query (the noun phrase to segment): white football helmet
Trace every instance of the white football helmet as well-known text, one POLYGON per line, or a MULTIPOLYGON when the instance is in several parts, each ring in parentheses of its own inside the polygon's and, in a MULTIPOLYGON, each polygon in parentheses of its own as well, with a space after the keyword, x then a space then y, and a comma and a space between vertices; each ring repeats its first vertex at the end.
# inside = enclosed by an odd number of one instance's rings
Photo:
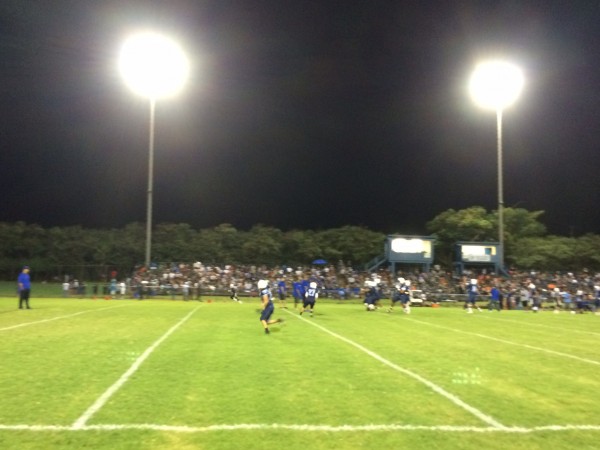
POLYGON ((317 286, 316 282, 311 282, 309 286, 314 289, 315 288, 317 288, 317 286))
POLYGON ((257 283, 258 290, 259 289, 265 289, 268 285, 268 280, 259 280, 257 283))

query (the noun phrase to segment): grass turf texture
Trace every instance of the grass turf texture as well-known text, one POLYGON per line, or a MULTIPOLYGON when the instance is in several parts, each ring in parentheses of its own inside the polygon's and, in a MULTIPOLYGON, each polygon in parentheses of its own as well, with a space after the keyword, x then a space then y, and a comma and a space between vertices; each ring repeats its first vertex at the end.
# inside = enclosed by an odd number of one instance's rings
POLYGON ((394 313, 366 312, 359 303, 318 302, 314 318, 299 316, 289 301, 287 310, 277 308, 275 316, 287 319, 284 325, 273 325, 271 336, 264 335, 256 311, 259 299, 246 299, 242 305, 223 299, 211 302, 51 299, 32 298, 33 310, 18 310, 16 297, 0 298, 0 448, 213 449, 318 449, 393 448, 596 449, 600 440, 600 351, 596 343, 600 334, 600 317, 591 314, 579 315, 509 311, 466 314, 459 308, 415 308, 408 317, 398 307, 394 313))

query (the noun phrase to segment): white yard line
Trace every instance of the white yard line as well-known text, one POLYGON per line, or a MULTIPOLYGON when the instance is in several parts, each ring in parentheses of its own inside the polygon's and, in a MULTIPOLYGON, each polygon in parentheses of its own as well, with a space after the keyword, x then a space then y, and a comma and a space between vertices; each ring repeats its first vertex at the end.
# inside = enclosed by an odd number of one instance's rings
POLYGON ((103 407, 113 394, 119 390, 137 370, 141 365, 163 341, 169 337, 173 332, 190 318, 200 307, 197 307, 189 313, 149 347, 116 382, 105 391, 81 416, 73 424, 71 428, 74 429, 80 429, 86 426, 87 421, 98 411, 103 407))
POLYGON ((496 314, 488 315, 481 314, 477 314, 474 316, 482 317, 486 319, 495 320, 512 323, 520 324, 527 327, 531 326, 535 326, 540 327, 567 332, 577 333, 582 334, 588 334, 598 336, 600 336, 600 333, 591 331, 568 328, 557 327, 533 322, 522 322, 517 320, 513 320, 507 319, 496 314))
POLYGON ((552 350, 511 341, 490 336, 478 333, 470 332, 441 325, 423 321, 412 318, 406 318, 406 320, 426 325, 459 333, 478 337, 506 344, 512 345, 542 352, 571 359, 590 364, 600 365, 599 361, 592 360, 565 353, 554 351, 552 350))
POLYGON ((437 393, 446 398, 456 405, 462 408, 472 414, 485 423, 495 428, 502 429, 507 428, 491 417, 485 414, 474 407, 466 403, 456 396, 445 390, 441 387, 421 376, 407 369, 401 367, 384 358, 363 346, 351 340, 331 331, 315 322, 293 314, 292 312, 286 311, 286 312, 332 336, 349 344, 395 370, 415 379, 424 384, 437 393))
POLYGON ((28 425, 22 424, 4 425, 0 424, 0 431, 31 431, 36 432, 59 431, 99 431, 144 430, 181 433, 197 433, 244 430, 284 430, 304 432, 330 432, 407 431, 453 432, 464 433, 506 433, 513 434, 518 433, 523 434, 539 432, 582 431, 600 431, 600 425, 549 425, 530 427, 497 427, 493 426, 485 427, 446 425, 431 426, 388 424, 344 425, 333 426, 327 425, 301 424, 219 424, 203 426, 186 426, 151 424, 111 424, 74 426, 44 425, 28 425))
POLYGON ((53 321, 72 317, 93 312, 102 311, 117 308, 128 306, 129 305, 117 305, 119 306, 114 306, 103 308, 90 310, 82 311, 76 313, 63 316, 59 316, 48 319, 41 320, 33 322, 29 322, 7 327, 3 328, 0 328, 0 331, 5 331, 18 328, 39 324, 53 321))

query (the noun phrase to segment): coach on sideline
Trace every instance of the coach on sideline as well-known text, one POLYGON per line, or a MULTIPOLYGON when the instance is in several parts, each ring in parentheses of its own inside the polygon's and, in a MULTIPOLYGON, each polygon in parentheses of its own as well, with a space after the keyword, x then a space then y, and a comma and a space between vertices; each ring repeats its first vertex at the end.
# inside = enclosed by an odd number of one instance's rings
POLYGON ((21 272, 18 277, 19 305, 19 309, 23 309, 23 305, 25 305, 27 309, 31 309, 29 305, 29 301, 31 285, 29 272, 30 270, 29 266, 24 266, 21 272))

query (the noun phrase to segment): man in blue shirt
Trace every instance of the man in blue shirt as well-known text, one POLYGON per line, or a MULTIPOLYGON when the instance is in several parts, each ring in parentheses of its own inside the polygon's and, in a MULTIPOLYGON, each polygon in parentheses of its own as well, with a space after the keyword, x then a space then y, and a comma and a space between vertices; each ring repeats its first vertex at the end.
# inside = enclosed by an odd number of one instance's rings
POLYGON ((501 311, 501 307, 500 303, 501 299, 501 293, 498 287, 496 286, 495 286, 491 288, 490 295, 490 302, 488 306, 488 311, 496 310, 499 312, 501 311))
POLYGON ((277 286, 278 295, 280 302, 280 307, 286 309, 287 309, 285 302, 287 295, 287 290, 285 280, 281 279, 279 279, 277 286))
POLYGON ((303 302, 304 296, 304 291, 302 283, 300 281, 296 281, 292 283, 294 284, 293 285, 294 309, 295 308, 297 308, 297 304, 303 302))
POLYGON ((562 294, 563 299, 563 303, 567 312, 570 312, 574 314, 575 312, 572 308, 572 299, 571 294, 567 291, 569 290, 565 290, 562 294))
POLYGON ((29 272, 30 270, 29 266, 24 266, 21 273, 19 274, 18 279, 19 305, 19 309, 24 309, 24 304, 26 307, 26 309, 31 309, 29 305, 29 301, 31 285, 29 272))
POLYGON ((264 328, 265 334, 270 334, 270 331, 268 325, 276 323, 282 323, 283 319, 272 320, 271 317, 274 311, 274 305, 272 300, 272 296, 271 292, 269 288, 269 284, 267 280, 259 280, 257 284, 262 305, 260 320, 264 328))

